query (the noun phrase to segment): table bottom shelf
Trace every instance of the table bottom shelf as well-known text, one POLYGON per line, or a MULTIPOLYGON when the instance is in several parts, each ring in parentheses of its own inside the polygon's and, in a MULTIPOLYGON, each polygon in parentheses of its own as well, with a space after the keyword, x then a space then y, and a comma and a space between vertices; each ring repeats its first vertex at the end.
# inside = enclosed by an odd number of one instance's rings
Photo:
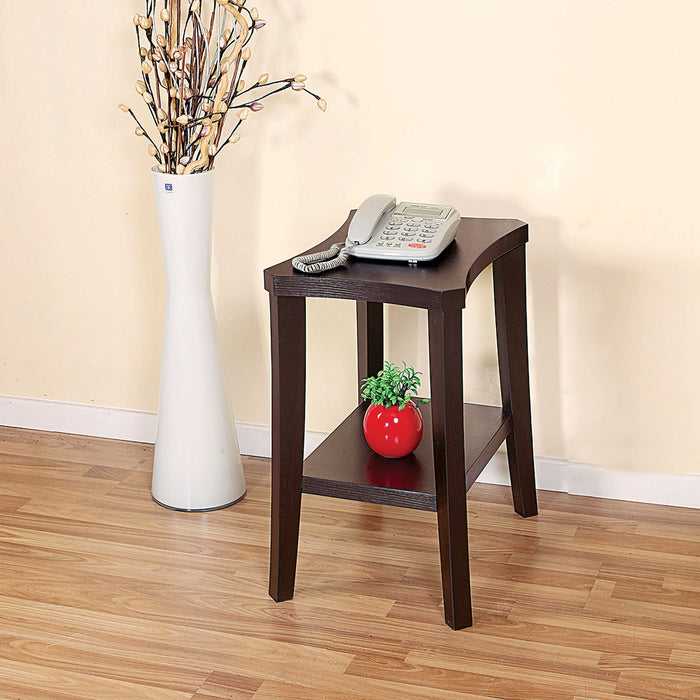
MULTIPOLYGON (((305 461, 302 488, 303 493, 321 495, 432 511, 436 511, 436 503, 430 403, 420 404, 425 428, 423 438, 417 449, 407 457, 395 459, 381 457, 372 451, 365 441, 362 429, 362 420, 368 404, 363 402, 348 416, 305 461)), ((468 490, 512 429, 512 416, 499 407, 464 403, 465 463, 465 485, 468 490)))

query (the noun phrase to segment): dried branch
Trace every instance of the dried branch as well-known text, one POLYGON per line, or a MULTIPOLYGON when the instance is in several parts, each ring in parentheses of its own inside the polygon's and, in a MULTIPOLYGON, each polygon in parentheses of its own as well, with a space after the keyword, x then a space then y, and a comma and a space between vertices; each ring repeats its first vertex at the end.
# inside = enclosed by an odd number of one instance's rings
POLYGON ((145 0, 145 13, 134 16, 141 75, 135 89, 144 101, 157 132, 155 139, 149 135, 130 107, 120 105, 123 111, 130 113, 137 125, 136 134, 149 140, 148 152, 156 158, 160 171, 181 174, 201 172, 212 169, 215 157, 226 145, 240 141, 239 129, 249 114, 262 110, 264 100, 289 88, 312 95, 323 112, 327 102, 306 88, 306 76, 300 75, 270 82, 268 73, 263 73, 254 84, 246 88, 243 76, 251 56, 251 44, 254 34, 265 25, 257 10, 245 7, 246 0, 145 0), (224 139, 226 118, 233 109, 239 110, 237 122, 224 139))

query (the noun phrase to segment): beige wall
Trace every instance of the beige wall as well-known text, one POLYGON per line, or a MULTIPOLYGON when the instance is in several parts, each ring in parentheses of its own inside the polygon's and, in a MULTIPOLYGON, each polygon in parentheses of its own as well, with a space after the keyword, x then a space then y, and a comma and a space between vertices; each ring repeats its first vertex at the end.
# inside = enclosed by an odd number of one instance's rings
MULTIPOLYGON (((267 26, 258 36, 253 69, 280 75, 303 71, 330 102, 325 116, 303 95, 286 95, 247 123, 243 141, 218 159, 214 287, 234 411, 238 420, 269 424, 267 300, 262 287, 262 268, 308 247, 331 232, 367 194, 387 191, 403 198, 455 204, 464 215, 521 218, 530 223, 529 298, 536 453, 626 470, 660 472, 700 472, 696 436, 700 299, 698 291, 700 158, 697 29, 700 9, 696 1, 575 0, 448 0, 428 6, 417 0, 360 0, 354 3, 259 0, 267 26)), ((0 394, 155 411, 165 286, 146 154, 116 104, 132 98, 136 67, 131 16, 141 3, 85 3, 73 1, 36 7, 26 3, 0 4, 0 133, 2 138, 0 272, 0 394)), ((355 400, 353 304, 316 299, 309 303, 308 428, 330 429, 355 400)), ((498 401, 490 280, 486 272, 471 292, 465 317, 465 387, 469 400, 498 401)), ((413 361, 427 374, 426 318, 419 311, 393 308, 389 312, 389 359, 413 361)))

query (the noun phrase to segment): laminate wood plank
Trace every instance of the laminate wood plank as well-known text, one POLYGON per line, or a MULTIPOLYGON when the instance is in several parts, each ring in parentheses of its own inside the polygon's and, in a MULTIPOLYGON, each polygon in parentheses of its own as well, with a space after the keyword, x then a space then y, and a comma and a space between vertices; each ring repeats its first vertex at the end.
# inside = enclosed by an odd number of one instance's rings
POLYGON ((17 511, 28 503, 31 499, 31 497, 14 496, 9 494, 0 494, 0 512, 8 513, 17 511))
POLYGON ((151 688, 156 693, 172 691, 186 694, 206 680, 206 674, 202 671, 194 671, 174 662, 156 663, 138 658, 127 658, 116 650, 98 652, 95 648, 78 655, 74 647, 62 642, 46 642, 12 634, 0 634, 0 669, 8 664, 29 665, 39 662, 43 668, 86 675, 92 678, 133 684, 145 690, 151 688))
MULTIPOLYGON (((576 690, 584 682, 552 673, 530 669, 526 678, 520 672, 509 670, 505 665, 480 663, 466 664, 447 660, 442 657, 436 659, 428 657, 425 664, 409 655, 405 661, 397 662, 381 654, 356 659, 347 670, 348 674, 384 680, 399 678, 406 684, 456 692, 465 687, 485 698, 506 698, 514 700, 530 700, 534 697, 541 698, 560 698, 564 700, 571 700, 576 690)), ((586 685, 604 692, 613 692, 616 682, 591 679, 586 679, 586 685)))
POLYGON ((564 553, 556 553, 544 552, 539 550, 506 554, 505 561, 510 564, 530 567, 535 570, 552 571, 589 575, 596 575, 602 566, 603 557, 583 558, 572 552, 564 553))
POLYGON ((412 652, 406 658, 406 663, 426 668, 436 667, 453 671, 486 675, 506 682, 506 687, 498 683, 491 683, 490 692, 497 688, 502 695, 496 697, 530 698, 543 696, 562 697, 569 693, 574 694, 584 683, 592 694, 614 691, 619 675, 617 671, 604 668, 590 661, 571 664, 558 657, 558 651, 551 649, 549 654, 544 654, 534 659, 525 660, 516 653, 489 656, 485 655, 443 654, 437 659, 423 652, 412 652), (526 666, 528 675, 525 679, 523 670, 526 666))
POLYGON ((152 465, 153 445, 149 444, 113 440, 102 438, 80 436, 51 432, 12 428, 0 426, 0 453, 8 455, 29 456, 67 461, 92 466, 99 465, 120 467, 127 461, 130 465, 145 466, 152 465))
POLYGON ((615 500, 573 495, 552 491, 539 491, 538 496, 541 500, 541 508, 548 508, 557 513, 564 519, 569 520, 578 516, 587 519, 604 521, 608 519, 634 521, 639 527, 643 524, 651 528, 657 525, 664 527, 673 524, 677 527, 697 529, 697 509, 640 503, 631 501, 615 500))
MULTIPOLYGON (((245 634, 239 635, 215 632, 188 626, 186 620, 174 624, 157 620, 146 621, 119 615, 81 610, 53 604, 32 603, 25 605, 4 597, 0 601, 3 611, 7 611, 10 628, 13 633, 44 642, 60 643, 73 650, 75 658, 89 658, 92 653, 117 654, 124 659, 124 666, 132 662, 150 662, 154 673, 159 665, 178 662, 185 671, 204 671, 208 675, 214 671, 244 675, 254 678, 276 678, 297 681, 305 679, 309 668, 314 668, 318 673, 330 675, 346 667, 352 657, 348 654, 336 653, 324 646, 323 639, 315 638, 315 643, 307 644, 292 633, 285 636, 286 627, 294 627, 294 621, 281 614, 278 622, 265 629, 267 636, 255 633, 255 620, 253 616, 243 615, 245 634), (37 630, 36 623, 23 618, 20 613, 24 609, 30 609, 41 621, 48 620, 48 629, 37 630), (289 641, 275 641, 282 636, 288 637, 289 641)), ((255 611, 265 620, 274 617, 274 609, 269 604, 270 616, 265 609, 255 611)), ((0 656, 0 672, 4 663, 0 656)))
POLYGON ((74 698, 80 700, 123 700, 127 698, 135 700, 189 700, 192 693, 155 688, 151 684, 143 685, 89 675, 83 671, 78 673, 57 668, 43 666, 40 659, 34 659, 29 663, 22 663, 0 658, 0 675, 3 693, 11 693, 10 697, 25 698, 33 696, 42 700, 49 698, 74 698))
POLYGON ((625 672, 621 673, 616 689, 618 695, 636 700, 693 700, 700 697, 700 676, 689 677, 685 674, 679 674, 667 669, 644 672, 625 672))
MULTIPOLYGON (((618 531, 613 531, 615 535, 614 547, 620 549, 631 549, 638 553, 647 551, 655 554, 662 553, 666 555, 677 555, 690 558, 691 561, 696 561, 700 554, 700 540, 680 540, 675 537, 663 537, 653 536, 649 534, 642 536, 635 533, 626 533, 618 531)), ((602 544, 611 547, 609 533, 598 527, 579 526, 574 537, 575 543, 590 544, 602 544)))
POLYGON ((636 624, 614 624, 600 619, 590 618, 580 611, 570 611, 568 615, 554 614, 539 610, 528 610, 521 607, 509 613, 507 624, 497 627, 489 624, 484 632, 513 639, 535 639, 541 643, 608 652, 634 647, 639 653, 655 657, 669 657, 673 646, 673 639, 659 637, 654 633, 645 636, 643 626, 636 624))
POLYGON ((696 644, 677 642, 674 647, 670 657, 671 662, 685 665, 689 667, 697 669, 700 665, 700 640, 698 640, 696 644))
POLYGON ((206 680, 193 697, 194 698, 208 698, 232 700, 248 700, 253 697, 264 681, 259 678, 254 678, 242 675, 218 671, 212 673, 206 680))
POLYGON ((337 679, 311 677, 302 684, 283 683, 266 680, 254 696, 254 700, 340 700, 413 700, 483 700, 483 695, 471 692, 466 687, 457 692, 414 686, 404 683, 348 676, 337 679))

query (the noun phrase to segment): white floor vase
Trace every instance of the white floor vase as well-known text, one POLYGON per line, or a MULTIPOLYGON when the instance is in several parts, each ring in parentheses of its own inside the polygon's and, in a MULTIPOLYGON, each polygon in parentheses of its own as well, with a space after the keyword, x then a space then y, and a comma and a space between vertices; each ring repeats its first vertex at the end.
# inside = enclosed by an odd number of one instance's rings
POLYGON ((205 511, 227 507, 244 497, 246 489, 239 448, 228 400, 211 290, 211 243, 213 171, 192 175, 163 174, 154 169, 153 175, 167 282, 167 299, 161 369, 158 420, 151 495, 157 503, 171 509, 189 511, 205 511))

